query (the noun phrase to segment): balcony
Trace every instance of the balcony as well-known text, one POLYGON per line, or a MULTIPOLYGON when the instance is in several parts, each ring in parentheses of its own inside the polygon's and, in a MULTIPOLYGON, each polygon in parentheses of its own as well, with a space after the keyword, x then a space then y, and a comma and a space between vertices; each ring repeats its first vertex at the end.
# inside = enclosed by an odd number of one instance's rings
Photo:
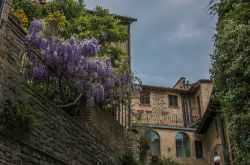
POLYGON ((190 116, 188 115, 183 116, 183 114, 170 114, 161 112, 161 113, 158 112, 152 113, 152 111, 148 112, 149 111, 138 111, 140 112, 136 114, 132 114, 132 123, 135 125, 151 125, 166 126, 178 128, 186 128, 193 124, 197 122, 201 119, 197 116, 188 117, 190 116), (185 116, 185 120, 184 118, 185 116))

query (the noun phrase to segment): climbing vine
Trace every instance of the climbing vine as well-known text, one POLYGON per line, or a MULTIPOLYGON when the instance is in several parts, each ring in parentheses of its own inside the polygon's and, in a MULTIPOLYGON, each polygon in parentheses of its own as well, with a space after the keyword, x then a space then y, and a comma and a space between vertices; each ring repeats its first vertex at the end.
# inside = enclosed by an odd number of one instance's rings
MULTIPOLYGON (((138 86, 131 86, 134 77, 129 66, 129 56, 113 43, 120 43, 127 40, 126 28, 117 17, 109 13, 109 11, 102 8, 98 7, 92 11, 87 10, 82 0, 55 0, 49 1, 42 5, 28 0, 18 1, 20 0, 13 0, 12 10, 16 11, 23 10, 27 17, 29 25, 30 24, 37 22, 45 23, 45 30, 44 27, 42 33, 39 37, 37 33, 32 34, 29 28, 27 38, 30 45, 44 56, 45 60, 53 61, 57 58, 62 58, 60 62, 64 61, 65 66, 62 63, 51 66, 49 70, 56 67, 61 69, 60 78, 65 76, 65 74, 69 69, 71 74, 66 76, 72 78, 72 72, 76 76, 77 71, 78 80, 74 87, 81 93, 84 91, 88 103, 92 106, 94 102, 99 102, 99 94, 101 94, 101 101, 104 101, 103 96, 110 102, 117 105, 118 102, 123 102, 123 104, 129 104, 132 89, 138 90, 138 86), (94 66, 86 66, 73 64, 68 60, 63 59, 60 55, 70 57, 67 51, 75 50, 82 46, 89 50, 91 46, 94 46, 94 54, 92 51, 88 60, 82 56, 83 52, 75 51, 73 56, 82 59, 81 61, 74 59, 76 63, 83 63, 87 61, 94 66), (106 68, 99 68, 107 64, 110 75, 109 77, 104 74, 98 74, 98 72, 106 68), (81 76, 78 74, 80 70, 86 69, 86 67, 93 71, 90 75, 89 72, 81 73, 81 76), (100 81, 106 84, 110 84, 108 88, 102 85, 100 85, 100 81), (44 46, 54 51, 45 51, 44 46), (119 86, 120 88, 111 88, 111 86, 119 86), (67 50, 64 51, 65 45, 68 45, 67 50), (55 46, 49 46, 52 42, 55 46), (100 92, 105 90, 105 94, 100 92), (97 96, 93 93, 98 93, 98 96, 97 96), (85 76, 84 81, 81 79, 85 76), (35 45, 39 43, 41 45, 35 45), (73 68, 78 70, 72 70, 73 68), (66 70, 61 70, 66 68, 66 70)), ((47 74, 48 68, 45 68, 52 63, 47 62, 46 66, 45 64, 37 63, 32 72, 34 76, 29 81, 35 83, 36 78, 40 79, 46 77, 45 74, 51 76, 51 72, 47 74)), ((39 82, 37 86, 40 89, 45 86, 39 82)), ((53 98, 62 104, 64 104, 61 99, 53 98)), ((32 53, 27 52, 30 59, 32 53)), ((105 106, 105 109, 110 109, 110 107, 105 106)), ((51 83, 46 86, 51 87, 51 83)), ((60 82, 58 86, 63 86, 60 82)), ((30 67, 30 63, 26 66, 30 67)), ((26 70, 26 73, 31 72, 26 70)))
POLYGON ((232 146, 232 149, 236 164, 250 164, 250 96, 250 53, 250 3, 245 0, 223 0, 219 1, 211 1, 212 7, 210 8, 218 14, 217 31, 215 42, 215 49, 212 55, 212 66, 211 73, 215 88, 214 98, 221 104, 220 108, 227 120, 229 125, 228 127, 232 146))

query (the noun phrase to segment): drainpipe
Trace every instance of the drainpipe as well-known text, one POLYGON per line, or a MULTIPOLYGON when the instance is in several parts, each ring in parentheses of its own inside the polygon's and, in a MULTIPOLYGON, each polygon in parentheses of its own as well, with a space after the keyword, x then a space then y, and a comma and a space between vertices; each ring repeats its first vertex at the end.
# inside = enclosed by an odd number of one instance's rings
POLYGON ((185 113, 184 100, 184 96, 182 92, 181 94, 181 98, 182 108, 183 116, 183 120, 184 124, 183 122, 185 128, 186 126, 186 122, 185 113))
POLYGON ((187 125, 190 125, 191 122, 190 121, 191 117, 190 119, 190 113, 189 104, 188 106, 189 102, 188 99, 189 101, 188 94, 186 91, 186 98, 185 96, 186 100, 185 102, 186 108, 186 115, 187 121, 187 125))

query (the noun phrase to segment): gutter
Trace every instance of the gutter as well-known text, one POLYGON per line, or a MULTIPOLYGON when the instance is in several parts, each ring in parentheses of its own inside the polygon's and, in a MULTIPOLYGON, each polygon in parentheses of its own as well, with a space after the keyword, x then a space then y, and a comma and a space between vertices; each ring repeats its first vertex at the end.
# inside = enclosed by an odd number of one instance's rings
POLYGON ((132 125, 135 127, 146 127, 160 129, 176 130, 183 131, 194 131, 192 132, 196 131, 196 128, 180 127, 169 126, 159 125, 150 125, 144 124, 142 125, 132 125))

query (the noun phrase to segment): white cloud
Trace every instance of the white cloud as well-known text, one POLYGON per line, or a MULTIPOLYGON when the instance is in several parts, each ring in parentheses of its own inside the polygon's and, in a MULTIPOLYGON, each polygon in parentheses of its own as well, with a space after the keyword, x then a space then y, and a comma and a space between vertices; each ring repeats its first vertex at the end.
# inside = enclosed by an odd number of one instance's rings
POLYGON ((185 21, 180 24, 177 28, 167 39, 169 41, 174 40, 191 39, 197 38, 205 36, 205 34, 203 30, 201 29, 199 29, 195 27, 193 22, 189 19, 185 21))
POLYGON ((165 85, 169 82, 172 86, 178 78, 184 74, 190 80, 195 81, 201 78, 207 77, 209 66, 209 54, 212 50, 212 28, 214 27, 215 21, 211 21, 211 16, 208 16, 204 10, 207 6, 209 2, 208 0, 85 0, 88 9, 92 9, 96 6, 99 5, 110 10, 110 12, 115 14, 133 17, 138 19, 138 21, 132 24, 131 33, 132 68, 143 81, 145 84, 160 85, 165 85), (196 64, 192 63, 195 58, 196 64))

